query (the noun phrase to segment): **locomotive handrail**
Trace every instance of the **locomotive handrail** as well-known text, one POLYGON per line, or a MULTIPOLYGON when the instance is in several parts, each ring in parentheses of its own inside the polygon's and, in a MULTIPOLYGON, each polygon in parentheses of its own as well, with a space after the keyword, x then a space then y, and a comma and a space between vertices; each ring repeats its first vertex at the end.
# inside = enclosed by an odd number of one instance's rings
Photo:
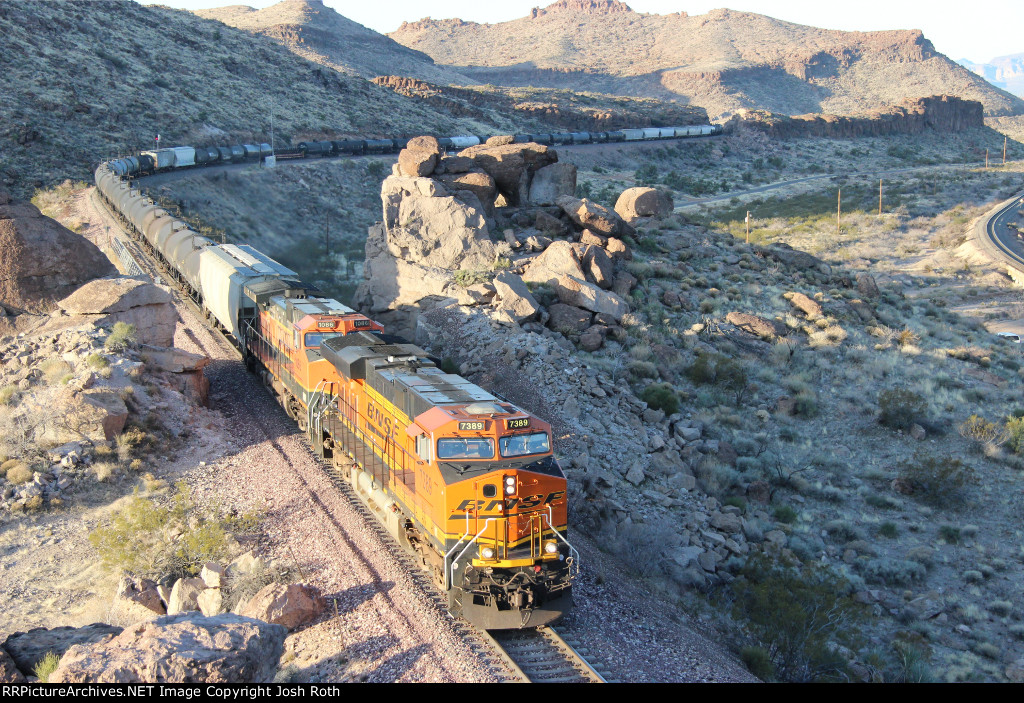
POLYGON ((574 560, 569 564, 570 570, 570 578, 578 577, 580 566, 580 556, 578 550, 557 530, 553 524, 553 512, 551 504, 547 505, 548 525, 556 537, 569 547, 570 553, 569 559, 574 560), (571 572, 575 566, 575 575, 571 572))
POLYGON ((488 524, 494 520, 494 518, 487 518, 483 527, 467 544, 455 559, 452 560, 452 565, 449 570, 448 564, 449 558, 462 543, 470 534, 469 521, 469 511, 466 514, 466 531, 463 535, 449 551, 445 554, 445 582, 446 590, 450 588, 451 584, 454 580, 454 570, 458 560, 472 544, 476 542, 482 534, 486 531, 488 524))

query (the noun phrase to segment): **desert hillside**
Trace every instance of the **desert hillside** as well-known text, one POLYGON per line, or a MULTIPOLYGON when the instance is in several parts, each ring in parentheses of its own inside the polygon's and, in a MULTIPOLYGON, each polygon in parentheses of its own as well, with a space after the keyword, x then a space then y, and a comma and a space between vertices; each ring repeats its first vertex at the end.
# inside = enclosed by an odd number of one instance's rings
POLYGON ((433 60, 422 52, 410 49, 341 15, 318 0, 285 0, 267 8, 257 9, 242 5, 197 10, 195 14, 201 17, 219 21, 227 25, 278 40, 297 54, 340 71, 368 78, 391 74, 403 75, 445 84, 470 82, 467 78, 448 68, 434 65, 433 60))
POLYGON ((685 12, 667 15, 641 14, 614 0, 562 0, 544 9, 535 9, 529 17, 491 25, 452 19, 407 22, 388 36, 480 81, 498 84, 597 90, 614 94, 683 99, 706 108, 712 117, 725 117, 741 108, 758 108, 789 114, 816 112, 851 114, 912 98, 944 93, 981 101, 990 115, 1013 114, 1024 110, 1023 101, 993 86, 940 53, 920 31, 844 32, 799 25, 756 14, 721 9, 690 17, 685 12))
POLYGON ((426 131, 451 134, 460 131, 461 123, 419 101, 410 100, 358 77, 349 76, 304 59, 274 41, 170 8, 102 0, 88 3, 0 2, 0 179, 19 193, 66 178, 86 178, 100 158, 149 147, 158 132, 164 143, 225 143, 231 140, 269 140, 271 113, 278 144, 306 137, 389 134, 426 131))
POLYGON ((1018 96, 1024 96, 1024 52, 995 58, 986 63, 978 64, 963 59, 958 62, 975 73, 983 77, 994 85, 1018 96))

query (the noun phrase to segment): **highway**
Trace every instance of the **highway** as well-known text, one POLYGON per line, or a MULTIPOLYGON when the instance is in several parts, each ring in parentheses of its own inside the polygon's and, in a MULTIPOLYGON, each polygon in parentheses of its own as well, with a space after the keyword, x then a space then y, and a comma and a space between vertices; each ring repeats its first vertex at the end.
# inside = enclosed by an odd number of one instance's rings
POLYGON ((1010 223, 1018 223, 1024 226, 1024 193, 1019 193, 1012 198, 998 205, 976 224, 974 235, 977 242, 993 258, 1006 264, 1011 277, 1020 282, 1024 281, 1024 236, 1013 227, 1009 227, 1010 223))

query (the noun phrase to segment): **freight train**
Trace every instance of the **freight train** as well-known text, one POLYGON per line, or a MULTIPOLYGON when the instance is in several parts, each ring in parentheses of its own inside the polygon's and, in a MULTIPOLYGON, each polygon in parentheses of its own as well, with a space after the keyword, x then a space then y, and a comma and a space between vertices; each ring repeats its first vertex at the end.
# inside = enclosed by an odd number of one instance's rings
MULTIPOLYGON (((212 147, 174 147, 142 152, 138 155, 106 161, 109 171, 119 177, 139 177, 166 170, 259 160, 271 156, 282 159, 397 153, 407 146, 409 138, 361 139, 308 141, 299 142, 294 148, 274 149, 267 143, 212 147)), ((548 146, 649 141, 712 136, 722 133, 722 125, 691 125, 678 127, 643 128, 593 132, 537 133, 513 135, 513 143, 533 142, 548 146)), ((462 149, 483 143, 488 138, 469 135, 438 138, 439 146, 447 151, 462 149)))
POLYGON ((385 335, 382 325, 301 282, 296 273, 248 245, 217 244, 189 227, 120 178, 126 174, 103 162, 94 174, 98 191, 136 241, 163 265, 169 276, 240 349, 248 369, 257 373, 311 442, 315 453, 338 468, 348 467, 348 481, 396 541, 415 554, 448 595, 448 609, 486 630, 543 626, 559 619, 572 606, 572 584, 579 572, 579 554, 568 540, 566 479, 554 457, 550 425, 504 399, 444 370, 423 350, 405 340, 385 335))

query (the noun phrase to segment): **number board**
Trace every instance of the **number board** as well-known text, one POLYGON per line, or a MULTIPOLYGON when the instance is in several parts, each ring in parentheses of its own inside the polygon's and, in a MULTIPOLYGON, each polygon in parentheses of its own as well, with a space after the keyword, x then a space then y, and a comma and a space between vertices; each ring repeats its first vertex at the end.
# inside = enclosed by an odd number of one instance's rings
POLYGON ((485 423, 482 421, 460 421, 458 427, 459 431, 483 431, 485 428, 485 423))
POLYGON ((514 418, 506 420, 506 429, 521 429, 526 428, 530 426, 530 422, 529 418, 514 418))
POLYGON ((353 320, 353 328, 359 328, 370 327, 372 323, 370 320, 366 319, 353 320))
POLYGON ((335 322, 331 320, 319 320, 318 323, 318 328, 334 328, 335 322))

